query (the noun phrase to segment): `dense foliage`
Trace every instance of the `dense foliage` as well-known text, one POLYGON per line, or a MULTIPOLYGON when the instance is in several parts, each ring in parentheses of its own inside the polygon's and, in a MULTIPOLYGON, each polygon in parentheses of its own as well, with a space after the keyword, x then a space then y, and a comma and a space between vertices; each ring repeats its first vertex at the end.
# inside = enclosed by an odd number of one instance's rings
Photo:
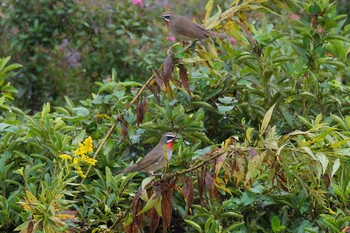
MULTIPOLYGON (((14 1, 22 11, 26 7, 53 21, 65 19, 57 16, 59 6, 68 19, 61 31, 53 31, 35 21, 17 20, 23 27, 12 40, 14 44, 22 43, 28 56, 47 60, 47 67, 41 67, 31 58, 31 63, 11 64, 9 56, 0 60, 0 144, 0 231, 43 232, 139 232, 219 232, 350 232, 350 171, 350 167, 349 62, 350 27, 346 23, 346 16, 337 13, 336 3, 327 0, 287 1, 273 1, 257 0, 235 1, 223 8, 216 8, 213 1, 209 0, 205 7, 203 25, 215 31, 225 31, 232 39, 199 41, 185 51, 180 43, 174 44, 167 52, 158 48, 162 43, 152 37, 140 39, 154 44, 140 50, 145 56, 130 54, 126 43, 133 43, 120 37, 121 46, 107 57, 93 56, 94 50, 80 50, 90 54, 90 61, 84 61, 91 70, 86 75, 95 81, 99 75, 111 73, 110 78, 96 83, 97 90, 90 99, 81 100, 78 105, 65 96, 65 106, 53 106, 46 102, 40 111, 31 115, 16 107, 14 97, 18 90, 8 81, 26 75, 45 73, 50 81, 57 75, 54 70, 62 64, 51 63, 46 50, 58 54, 58 50, 50 50, 61 43, 46 44, 45 39, 48 33, 61 39, 72 31, 70 26, 78 27, 86 41, 79 46, 91 43, 100 51, 113 50, 106 43, 109 32, 98 34, 82 23, 80 13, 87 9, 67 1, 50 5, 54 13, 43 13, 33 5, 22 6, 20 1, 14 1), (175 154, 163 177, 151 177, 136 172, 120 175, 112 174, 140 158, 157 143, 161 134, 167 131, 176 132, 181 138, 174 147, 175 154), (117 60, 126 62, 128 68, 118 72, 109 65, 117 60), (142 63, 153 50, 158 50, 159 56, 142 63), (136 75, 150 76, 147 80, 129 78, 136 75), (40 38, 25 38, 26 33, 40 38), (42 33, 28 33, 34 28, 42 33), (162 65, 156 64, 159 58, 164 61, 162 65), (92 65, 98 63, 105 65, 97 68, 92 65)), ((132 9, 125 10, 116 18, 127 25, 138 25, 143 19, 142 14, 143 8, 137 8, 138 14, 130 16, 132 9)), ((75 77, 76 71, 69 69, 62 77, 75 77)), ((110 12, 97 13, 93 17, 111 17, 110 12)), ((141 34, 147 36, 142 26, 142 31, 134 34, 136 42, 141 34)), ((19 87, 20 94, 25 92, 22 88, 29 87, 28 83, 19 87)), ((64 94, 65 86, 58 94, 64 94)), ((24 17, 31 18, 33 12, 24 17)))

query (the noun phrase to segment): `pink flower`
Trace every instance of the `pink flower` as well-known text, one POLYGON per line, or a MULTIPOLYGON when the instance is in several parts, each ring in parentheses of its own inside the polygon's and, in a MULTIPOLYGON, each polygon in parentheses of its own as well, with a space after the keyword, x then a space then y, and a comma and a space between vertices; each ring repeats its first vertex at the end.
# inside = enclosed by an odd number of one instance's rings
POLYGON ((290 18, 296 20, 300 19, 300 16, 295 14, 293 14, 289 17, 292 17, 290 18))
POLYGON ((142 0, 132 0, 132 4, 135 5, 141 5, 139 6, 143 7, 143 3, 142 0))
POLYGON ((236 44, 236 40, 232 37, 230 37, 229 40, 232 45, 235 45, 236 44))
POLYGON ((323 32, 323 28, 322 27, 318 27, 317 29, 317 33, 322 33, 323 32))
POLYGON ((176 40, 174 36, 169 36, 165 38, 167 39, 165 40, 168 40, 172 42, 175 42, 176 40))

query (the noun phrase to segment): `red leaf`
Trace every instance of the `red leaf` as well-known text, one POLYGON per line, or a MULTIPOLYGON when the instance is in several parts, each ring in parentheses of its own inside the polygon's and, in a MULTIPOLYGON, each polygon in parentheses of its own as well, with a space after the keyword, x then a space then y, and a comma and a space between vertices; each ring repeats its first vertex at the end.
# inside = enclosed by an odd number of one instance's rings
POLYGON ((164 71, 163 80, 165 84, 168 84, 172 75, 173 69, 173 63, 172 56, 167 56, 163 64, 164 71))
POLYGON ((175 187, 175 182, 171 183, 173 184, 165 183, 163 184, 162 191, 162 200, 161 204, 162 214, 163 228, 163 232, 166 233, 169 227, 170 227, 172 216, 172 199, 173 191, 175 187))
POLYGON ((190 85, 189 84, 189 80, 187 75, 187 71, 184 65, 183 64, 179 64, 179 75, 182 82, 182 86, 185 88, 189 95, 191 95, 190 85))
POLYGON ((187 177, 185 174, 184 177, 184 188, 183 190, 186 203, 190 210, 193 203, 194 197, 194 191, 192 177, 187 177))

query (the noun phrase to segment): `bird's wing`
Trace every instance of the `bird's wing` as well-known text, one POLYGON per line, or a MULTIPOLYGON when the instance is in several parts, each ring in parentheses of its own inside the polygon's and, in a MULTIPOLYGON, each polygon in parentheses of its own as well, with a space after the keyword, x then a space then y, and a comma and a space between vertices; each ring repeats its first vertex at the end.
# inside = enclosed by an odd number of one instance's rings
POLYGON ((202 26, 196 23, 195 23, 188 19, 192 24, 193 22, 193 26, 187 27, 183 27, 183 25, 174 25, 174 30, 179 34, 192 38, 196 38, 203 39, 208 37, 209 31, 207 30, 202 26), (199 35, 198 31, 201 32, 202 37, 197 36, 199 35))
POLYGON ((152 165, 155 165, 159 163, 165 157, 161 157, 150 154, 149 154, 140 161, 136 164, 135 163, 136 167, 129 171, 144 171, 149 167, 152 165))

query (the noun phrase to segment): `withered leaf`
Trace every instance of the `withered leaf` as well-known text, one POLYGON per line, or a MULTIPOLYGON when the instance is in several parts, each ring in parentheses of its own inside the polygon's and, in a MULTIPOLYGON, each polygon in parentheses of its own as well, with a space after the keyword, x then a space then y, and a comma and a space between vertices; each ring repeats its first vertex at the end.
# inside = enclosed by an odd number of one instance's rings
POLYGON ((169 227, 170 227, 172 216, 172 199, 173 191, 175 187, 175 181, 171 184, 170 184, 167 182, 163 184, 162 189, 162 199, 161 206, 162 212, 163 232, 166 233, 169 227))
POLYGON ((211 176, 210 172, 206 172, 205 179, 205 184, 209 192, 209 197, 212 198, 214 197, 218 202, 219 200, 217 193, 217 190, 216 190, 212 175, 211 176))
POLYGON ((172 75, 173 69, 173 63, 172 56, 167 56, 165 60, 164 61, 163 65, 164 71, 163 80, 165 84, 168 84, 172 75))
POLYGON ((158 92, 156 92, 157 90, 154 90, 157 88, 152 87, 154 86, 148 85, 147 86, 152 93, 156 99, 158 105, 160 105, 160 95, 159 93, 160 89, 159 86, 155 86, 158 87, 158 91, 158 92))
POLYGON ((185 88, 189 95, 191 95, 190 85, 189 84, 189 80, 187 75, 187 71, 184 65, 183 64, 179 64, 179 75, 182 82, 182 86, 185 88))
POLYGON ((186 203, 189 209, 190 209, 193 203, 194 197, 194 189, 193 184, 192 177, 187 177, 185 174, 184 176, 184 190, 183 188, 184 194, 183 192, 185 199, 186 203))
POLYGON ((150 232, 153 233, 155 232, 158 227, 160 219, 160 217, 157 211, 156 212, 156 208, 153 207, 149 212, 150 226, 150 232))
POLYGON ((137 215, 137 214, 142 208, 141 204, 140 203, 140 197, 142 193, 142 189, 140 188, 139 187, 138 191, 135 196, 132 203, 133 211, 133 220, 131 224, 129 226, 127 230, 128 233, 133 233, 138 232, 138 228, 141 232, 144 232, 143 217, 145 216, 141 215, 137 215))
POLYGON ((161 74, 156 70, 152 70, 153 73, 155 77, 155 80, 161 90, 163 90, 163 78, 161 74))
POLYGON ((225 154, 220 155, 218 159, 216 160, 215 167, 215 173, 217 177, 219 173, 221 169, 221 166, 222 168, 224 162, 226 161, 227 153, 223 153, 225 154))
POLYGON ((128 135, 128 124, 126 120, 124 119, 123 115, 120 115, 118 118, 119 121, 121 122, 122 136, 125 137, 128 135))
POLYGON ((144 115, 146 112, 147 99, 146 98, 144 99, 139 99, 139 100, 136 111, 137 121, 137 126, 138 126, 142 123, 144 116, 144 115))

